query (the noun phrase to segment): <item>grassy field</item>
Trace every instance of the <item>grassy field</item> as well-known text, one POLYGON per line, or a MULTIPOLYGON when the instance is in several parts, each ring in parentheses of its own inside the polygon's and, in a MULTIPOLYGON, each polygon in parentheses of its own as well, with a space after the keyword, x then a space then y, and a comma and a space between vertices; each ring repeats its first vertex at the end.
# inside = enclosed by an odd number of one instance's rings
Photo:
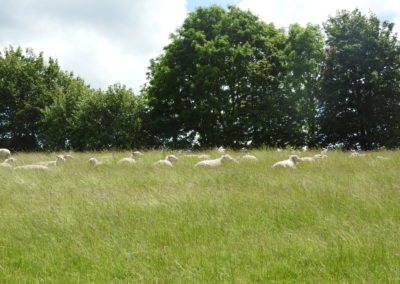
MULTIPOLYGON (((400 283, 400 152, 368 152, 367 157, 349 158, 348 153, 331 152, 328 159, 299 164, 297 170, 270 168, 274 162, 287 158, 290 153, 262 150, 250 152, 258 157, 260 161, 227 165, 214 169, 193 169, 196 159, 182 157, 174 168, 153 168, 151 163, 166 156, 167 152, 149 152, 135 165, 117 165, 118 159, 129 156, 129 152, 76 153, 73 160, 47 172, 26 172, 0 168, 0 283, 296 283, 400 283), (92 168, 87 161, 92 156, 107 162, 103 166, 92 168), (376 159, 377 154, 392 158, 388 160, 376 159)), ((55 154, 21 154, 15 155, 20 165, 54 159, 55 154)), ((219 153, 208 151, 215 158, 219 153)), ((242 153, 229 152, 236 157, 242 153)))

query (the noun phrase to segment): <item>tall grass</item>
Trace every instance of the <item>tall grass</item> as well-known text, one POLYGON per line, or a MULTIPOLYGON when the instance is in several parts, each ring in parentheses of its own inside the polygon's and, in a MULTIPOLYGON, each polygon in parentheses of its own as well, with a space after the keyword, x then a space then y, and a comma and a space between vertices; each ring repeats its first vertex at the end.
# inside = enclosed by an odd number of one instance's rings
MULTIPOLYGON (((149 152, 135 165, 117 165, 118 159, 128 156, 128 152, 83 153, 74 155, 75 159, 47 172, 26 172, 0 168, 0 283, 11 283, 225 283, 326 283, 330 282, 353 283, 400 282, 400 152, 369 153, 367 157, 348 158, 348 154, 339 152, 329 153, 329 159, 299 165, 297 170, 270 168, 274 162, 287 158, 288 153, 260 150, 252 152, 260 161, 227 165, 214 169, 193 169, 196 159, 181 157, 175 168, 152 168, 152 162, 165 157, 167 153, 149 152), (106 162, 104 166, 92 168, 86 160, 93 156, 106 162), (377 154, 392 158, 387 161, 376 159, 377 154)), ((19 164, 27 164, 54 159, 54 154, 16 154, 19 164)), ((219 153, 210 151, 211 156, 217 157, 219 153)), ((232 152, 233 157, 241 154, 232 152)))

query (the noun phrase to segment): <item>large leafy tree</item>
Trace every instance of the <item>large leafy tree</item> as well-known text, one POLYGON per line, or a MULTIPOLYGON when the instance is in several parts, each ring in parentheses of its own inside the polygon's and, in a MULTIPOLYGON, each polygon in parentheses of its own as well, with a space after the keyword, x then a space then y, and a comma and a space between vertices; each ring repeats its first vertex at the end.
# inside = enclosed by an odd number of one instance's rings
POLYGON ((320 114, 321 134, 324 144, 341 143, 348 148, 358 147, 364 149, 371 149, 383 146, 396 147, 400 144, 400 55, 399 44, 396 37, 393 33, 393 23, 382 22, 374 15, 365 16, 358 10, 351 11, 340 11, 336 17, 330 18, 324 25, 327 37, 327 48, 320 95, 320 114))
POLYGON ((40 122, 43 117, 42 110, 53 102, 54 98, 59 94, 59 90, 69 78, 68 74, 61 71, 57 62, 51 58, 49 60, 45 60, 42 53, 35 55, 32 50, 28 49, 24 51, 20 48, 15 49, 11 47, 4 50, 0 55, 0 147, 6 147, 16 150, 37 150, 43 148, 38 140, 38 136, 40 132, 40 122))
POLYGON ((101 91, 91 92, 81 100, 80 100, 76 109, 73 114, 71 129, 71 145, 73 149, 80 150, 126 149, 128 149, 142 146, 141 123, 141 119, 144 103, 142 97, 135 95, 132 90, 127 88, 124 85, 116 84, 109 87, 107 91, 103 92, 101 91))
POLYGON ((149 103, 147 122, 152 136, 160 143, 175 147, 190 146, 196 138, 201 147, 220 145, 239 147, 251 141, 254 146, 266 145, 275 146, 289 144, 297 138, 300 127, 295 120, 296 106, 290 101, 290 94, 286 93, 282 82, 287 70, 284 59, 285 36, 283 31, 277 29, 272 25, 264 23, 251 13, 230 6, 227 11, 215 5, 208 8, 199 8, 188 16, 183 25, 172 37, 172 43, 165 47, 165 53, 151 62, 148 75, 148 83, 144 90, 149 103))
POLYGON ((316 146, 318 140, 317 135, 318 130, 317 113, 318 104, 317 95, 319 91, 321 75, 321 70, 323 59, 323 54, 324 40, 323 35, 319 26, 309 25, 303 27, 297 24, 293 24, 289 28, 287 33, 285 51, 288 71, 285 81, 285 87, 287 92, 292 100, 292 104, 297 106, 297 122, 302 128, 302 135, 297 136, 299 140, 297 144, 301 144, 311 146, 316 146))

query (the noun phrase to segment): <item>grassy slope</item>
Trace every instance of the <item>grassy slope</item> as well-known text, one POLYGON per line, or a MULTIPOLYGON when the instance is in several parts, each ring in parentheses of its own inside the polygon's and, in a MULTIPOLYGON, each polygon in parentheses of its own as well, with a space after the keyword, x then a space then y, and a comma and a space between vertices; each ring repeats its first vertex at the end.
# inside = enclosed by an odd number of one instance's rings
MULTIPOLYGON (((297 170, 283 169, 270 169, 273 162, 286 158, 288 154, 269 151, 254 151, 260 162, 226 166, 216 169, 193 169, 196 160, 184 157, 174 169, 151 168, 152 162, 166 155, 159 152, 150 152, 135 166, 116 166, 115 161, 129 153, 75 154, 75 160, 46 173, 18 172, 0 167, 0 282, 102 283, 153 282, 169 283, 230 282, 286 282, 290 283, 309 282, 315 283, 334 282, 400 282, 400 152, 370 153, 368 157, 351 159, 344 153, 330 153, 328 160, 300 164, 297 170), (97 168, 90 167, 86 161, 92 156, 108 160, 107 164, 97 168), (388 161, 375 159, 376 154, 393 158, 388 161)), ((52 159, 53 155, 37 154, 20 154, 15 157, 25 164, 52 159)))

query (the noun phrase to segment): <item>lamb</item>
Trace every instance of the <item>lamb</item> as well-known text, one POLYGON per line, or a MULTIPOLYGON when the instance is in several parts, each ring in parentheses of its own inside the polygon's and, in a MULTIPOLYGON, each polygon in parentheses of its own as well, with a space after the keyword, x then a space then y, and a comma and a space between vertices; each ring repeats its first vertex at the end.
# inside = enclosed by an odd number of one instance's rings
POLYGON ((225 153, 226 149, 222 146, 221 146, 217 148, 217 151, 220 153, 225 153))
POLYGON ((92 165, 94 166, 98 166, 103 165, 103 162, 99 161, 95 158, 90 158, 88 162, 92 165))
POLYGON ((136 160, 130 157, 125 157, 127 158, 123 158, 118 161, 118 164, 122 164, 124 163, 128 164, 132 164, 136 163, 136 160))
POLYGON ((258 160, 256 156, 248 154, 245 155, 240 158, 242 160, 252 161, 256 161, 258 160))
POLYGON ((63 160, 71 160, 74 158, 69 154, 65 154, 63 155, 59 155, 61 156, 65 159, 63 160))
POLYGON ((353 151, 355 152, 353 152, 350 154, 350 158, 359 157, 364 157, 367 155, 365 154, 361 154, 357 152, 353 151))
POLYGON ((273 168, 278 167, 282 167, 286 168, 287 167, 295 169, 297 168, 296 165, 300 160, 300 158, 296 155, 290 155, 288 160, 285 160, 277 162, 271 167, 273 168))
POLYGON ((4 148, 0 148, 0 159, 5 159, 10 158, 11 154, 10 150, 4 148))
POLYGON ((228 154, 224 155, 223 155, 219 158, 211 160, 204 160, 199 162, 194 166, 195 168, 200 167, 216 167, 221 165, 224 163, 232 161, 238 163, 237 161, 228 154))
POLYGON ((47 166, 34 164, 32 165, 28 165, 18 166, 13 169, 15 170, 40 170, 47 171, 50 169, 47 166))

